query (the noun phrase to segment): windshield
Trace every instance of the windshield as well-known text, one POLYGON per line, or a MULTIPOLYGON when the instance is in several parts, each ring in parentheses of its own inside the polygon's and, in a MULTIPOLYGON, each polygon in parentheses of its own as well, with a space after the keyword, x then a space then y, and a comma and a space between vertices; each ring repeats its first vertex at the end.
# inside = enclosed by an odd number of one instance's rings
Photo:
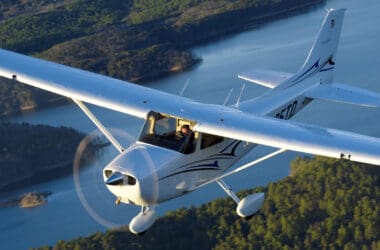
POLYGON ((139 141, 173 150, 186 154, 192 153, 195 149, 194 138, 194 134, 191 128, 191 122, 178 118, 167 116, 157 113, 152 112, 148 117, 140 136, 139 141))

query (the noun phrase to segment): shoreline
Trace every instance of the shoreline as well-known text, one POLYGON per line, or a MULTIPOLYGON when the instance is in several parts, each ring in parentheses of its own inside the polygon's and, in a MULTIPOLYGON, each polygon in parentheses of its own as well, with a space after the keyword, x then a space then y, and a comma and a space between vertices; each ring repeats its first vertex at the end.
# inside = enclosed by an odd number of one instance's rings
MULTIPOLYGON (((202 63, 202 58, 195 55, 190 52, 194 47, 201 46, 223 39, 227 39, 229 37, 245 31, 258 28, 260 25, 275 21, 285 17, 308 12, 311 8, 315 8, 326 2, 324 0, 318 0, 296 6, 286 8, 281 10, 282 4, 274 8, 266 7, 269 9, 263 14, 255 15, 258 10, 252 7, 229 11, 207 17, 201 22, 189 25, 189 32, 180 31, 185 34, 189 33, 193 34, 195 32, 200 34, 199 37, 184 37, 178 50, 192 54, 190 60, 184 65, 176 65, 169 68, 152 70, 150 74, 146 74, 142 76, 132 77, 129 81, 135 84, 143 85, 148 82, 172 76, 172 75, 188 71, 202 63), (212 27, 232 19, 231 25, 228 29, 222 28, 212 29, 212 27), (213 30, 213 32, 205 32, 208 31, 213 30), (241 15, 241 20, 238 19, 241 15)), ((7 118, 19 115, 25 113, 34 112, 45 109, 50 107, 63 105, 71 102, 66 98, 58 96, 40 104, 36 103, 32 105, 22 106, 18 109, 14 109, 0 115, 0 118, 7 118)), ((112 77, 120 79, 117 75, 112 77)))
MULTIPOLYGON (((0 194, 7 193, 16 190, 56 179, 72 174, 74 158, 76 154, 77 147, 85 137, 85 134, 79 132, 71 128, 63 127, 58 128, 45 125, 33 125, 25 123, 19 124, 18 123, 0 123, 0 133, 2 136, 0 147, 3 153, 0 162, 0 166, 2 173, 0 180, 0 194)), ((97 155, 102 153, 102 150, 110 144, 97 137, 92 137, 83 151, 80 160, 81 165, 84 167, 95 160, 97 155)))
MULTIPOLYGON (((52 180, 71 175, 72 173, 73 160, 71 159, 60 163, 52 164, 42 169, 35 172, 30 176, 26 176, 4 186, 0 187, 0 194, 16 191, 22 188, 35 185, 41 184, 52 180)), ((104 142, 102 143, 91 145, 90 152, 82 158, 83 164, 83 168, 86 168, 89 163, 95 159, 92 158, 96 156, 92 154, 96 154, 105 147, 107 147, 112 144, 104 142)))

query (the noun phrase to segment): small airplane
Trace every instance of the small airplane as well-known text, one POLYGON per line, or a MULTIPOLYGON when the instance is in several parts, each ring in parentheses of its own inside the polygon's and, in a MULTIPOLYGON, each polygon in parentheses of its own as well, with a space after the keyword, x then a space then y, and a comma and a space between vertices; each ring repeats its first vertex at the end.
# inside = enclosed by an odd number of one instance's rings
POLYGON ((151 89, 105 76, 30 57, 5 50, 0 50, 0 76, 58 94, 72 99, 93 122, 120 153, 105 167, 102 174, 106 187, 117 197, 116 203, 132 204, 141 206, 141 212, 131 220, 129 227, 132 233, 141 234, 148 230, 156 219, 155 206, 165 201, 178 197, 212 183, 218 183, 221 187, 237 204, 236 213, 242 217, 249 217, 259 210, 264 201, 265 193, 256 193, 240 199, 223 180, 227 176, 237 173, 288 150, 320 155, 372 164, 380 166, 380 139, 344 131, 289 121, 294 115, 315 99, 332 101, 370 107, 380 107, 380 94, 334 82, 333 77, 336 55, 345 9, 328 9, 316 39, 302 67, 294 74, 265 70, 256 70, 238 75, 241 79, 268 87, 268 91, 261 96, 244 101, 238 100, 236 104, 231 106, 200 103, 191 99, 151 89), (138 140, 127 148, 123 147, 83 103, 93 104, 140 118, 146 120, 138 140), (227 169, 258 145, 266 145, 278 150, 249 163, 229 171, 227 169))

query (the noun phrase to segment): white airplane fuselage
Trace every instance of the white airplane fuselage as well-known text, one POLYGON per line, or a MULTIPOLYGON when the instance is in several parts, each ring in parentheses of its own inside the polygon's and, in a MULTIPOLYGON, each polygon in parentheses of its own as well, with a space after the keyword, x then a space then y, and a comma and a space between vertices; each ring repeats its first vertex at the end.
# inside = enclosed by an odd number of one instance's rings
MULTIPOLYGON (((203 135, 199 133, 194 152, 189 154, 184 154, 173 150, 139 141, 136 142, 104 168, 103 177, 105 181, 115 172, 122 173, 124 181, 121 185, 106 185, 109 190, 123 203, 147 206, 157 204, 183 195, 194 189, 198 186, 221 175, 256 146, 256 144, 249 143, 242 141, 226 138, 222 141, 214 145, 202 149, 201 141, 203 135)), ((240 108, 245 108, 254 113, 263 114, 281 119, 289 119, 307 105, 311 100, 303 96, 303 92, 319 83, 318 78, 311 78, 295 86, 279 91, 270 91, 262 96, 247 102, 242 102, 240 108), (264 106, 266 110, 261 110, 264 106), (257 110, 256 107, 262 107, 257 110)))

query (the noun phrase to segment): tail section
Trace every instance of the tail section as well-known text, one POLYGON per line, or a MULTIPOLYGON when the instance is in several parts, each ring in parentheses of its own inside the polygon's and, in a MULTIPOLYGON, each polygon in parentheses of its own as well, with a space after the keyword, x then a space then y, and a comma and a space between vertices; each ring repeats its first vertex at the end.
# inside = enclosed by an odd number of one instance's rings
POLYGON ((333 79, 333 73, 335 62, 335 58, 336 52, 338 45, 343 21, 344 13, 346 9, 330 9, 324 19, 322 26, 314 43, 308 55, 304 64, 298 72, 293 76, 291 80, 288 84, 293 85, 309 77, 319 73, 320 78, 322 83, 330 83, 333 79))
POLYGON ((328 10, 316 39, 303 65, 298 72, 293 75, 288 73, 271 71, 269 70, 256 70, 239 74, 239 78, 261 85, 271 88, 280 89, 284 89, 293 86, 307 78, 317 75, 321 83, 331 83, 333 80, 333 74, 335 63, 336 51, 338 46, 344 15, 345 9, 331 9, 328 10))

